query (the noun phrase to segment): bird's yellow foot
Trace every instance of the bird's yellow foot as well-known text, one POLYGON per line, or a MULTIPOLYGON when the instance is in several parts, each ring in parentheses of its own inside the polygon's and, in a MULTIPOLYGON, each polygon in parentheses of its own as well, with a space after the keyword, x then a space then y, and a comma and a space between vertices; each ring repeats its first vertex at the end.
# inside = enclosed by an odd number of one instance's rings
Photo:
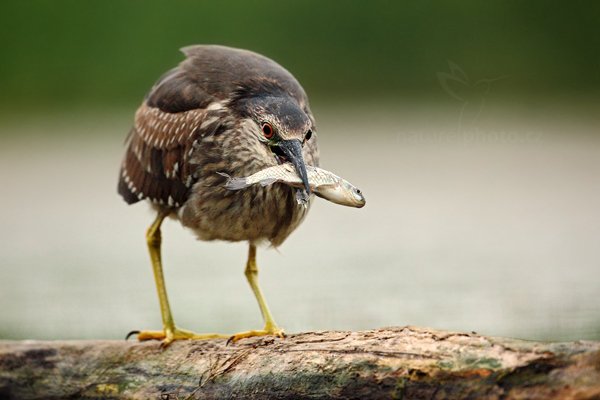
POLYGON ((276 326, 267 326, 262 330, 252 330, 238 333, 233 335, 228 339, 227 343, 234 343, 242 339, 247 338, 261 336, 267 336, 272 335, 280 338, 284 338, 285 334, 284 330, 276 326))
POLYGON ((226 335, 213 333, 205 334, 198 334, 188 330, 176 328, 172 330, 170 329, 159 331, 134 331, 129 334, 128 337, 134 334, 136 334, 139 341, 154 340, 162 340, 161 346, 166 347, 174 341, 177 340, 203 340, 223 338, 227 338, 230 336, 226 335))

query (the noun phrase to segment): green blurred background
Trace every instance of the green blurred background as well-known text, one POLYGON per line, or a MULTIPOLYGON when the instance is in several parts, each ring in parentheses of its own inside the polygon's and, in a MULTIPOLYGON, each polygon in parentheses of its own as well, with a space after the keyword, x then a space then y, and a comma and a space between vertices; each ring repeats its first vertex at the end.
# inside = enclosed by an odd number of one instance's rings
MULTIPOLYGON (((141 100, 156 79, 183 59, 178 48, 195 43, 214 43, 250 49, 269 56, 291 71, 307 90, 317 121, 323 166, 353 182, 367 195, 367 206, 359 211, 316 200, 306 221, 278 251, 260 250, 261 282, 277 321, 290 332, 326 329, 360 329, 409 324, 526 338, 557 340, 600 339, 600 179, 600 3, 591 1, 557 4, 541 1, 463 2, 323 1, 40 1, 5 2, 0 13, 0 303, 0 338, 122 338, 128 330, 160 327, 160 316, 143 234, 153 215, 145 205, 127 207, 115 193, 124 137, 141 100)), ((165 273, 176 320, 186 329, 231 332, 261 327, 260 314, 242 273, 247 249, 244 244, 204 243, 170 220, 164 226, 165 273)))
POLYGON ((252 49, 275 59, 294 73, 313 98, 360 100, 371 97, 415 100, 441 96, 435 73, 447 69, 446 60, 451 60, 481 78, 503 76, 509 77, 494 90, 510 99, 594 97, 600 88, 600 5, 596 2, 574 2, 568 6, 538 1, 477 2, 426 2, 362 1, 328 2, 233 1, 221 2, 185 1, 73 1, 10 2, 4 4, 0 19, 2 58, 0 66, 0 85, 4 108, 59 107, 65 105, 129 105, 140 98, 157 76, 181 60, 180 47, 197 43, 215 43, 252 49))

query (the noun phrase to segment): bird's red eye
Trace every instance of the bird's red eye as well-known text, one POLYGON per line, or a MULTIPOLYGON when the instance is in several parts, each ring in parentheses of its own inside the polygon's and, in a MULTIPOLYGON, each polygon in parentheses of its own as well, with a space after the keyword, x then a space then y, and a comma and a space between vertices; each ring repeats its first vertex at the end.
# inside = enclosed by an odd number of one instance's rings
POLYGON ((265 138, 270 139, 274 136, 274 131, 272 127, 269 123, 263 123, 262 126, 262 130, 265 137, 265 138))

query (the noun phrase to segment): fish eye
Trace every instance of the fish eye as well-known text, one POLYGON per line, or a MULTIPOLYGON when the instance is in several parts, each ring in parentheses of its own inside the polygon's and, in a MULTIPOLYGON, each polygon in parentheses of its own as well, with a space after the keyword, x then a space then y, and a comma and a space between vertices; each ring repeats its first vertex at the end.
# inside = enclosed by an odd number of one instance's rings
POLYGON ((261 127, 263 134, 265 138, 270 139, 274 136, 274 130, 270 123, 264 122, 261 127))

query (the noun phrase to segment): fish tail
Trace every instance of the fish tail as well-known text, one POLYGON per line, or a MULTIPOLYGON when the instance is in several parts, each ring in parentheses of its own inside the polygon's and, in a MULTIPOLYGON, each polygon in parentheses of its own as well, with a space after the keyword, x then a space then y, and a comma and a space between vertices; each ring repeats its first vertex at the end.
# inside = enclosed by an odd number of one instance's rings
POLYGON ((249 186, 249 184, 247 183, 245 178, 238 178, 233 177, 229 178, 224 187, 230 190, 239 190, 245 188, 249 186))
POLYGON ((222 176, 223 176, 228 179, 227 180, 224 186, 226 189, 231 190, 239 190, 245 188, 250 185, 246 182, 246 178, 240 178, 232 177, 229 175, 223 172, 218 172, 216 173, 222 176))

